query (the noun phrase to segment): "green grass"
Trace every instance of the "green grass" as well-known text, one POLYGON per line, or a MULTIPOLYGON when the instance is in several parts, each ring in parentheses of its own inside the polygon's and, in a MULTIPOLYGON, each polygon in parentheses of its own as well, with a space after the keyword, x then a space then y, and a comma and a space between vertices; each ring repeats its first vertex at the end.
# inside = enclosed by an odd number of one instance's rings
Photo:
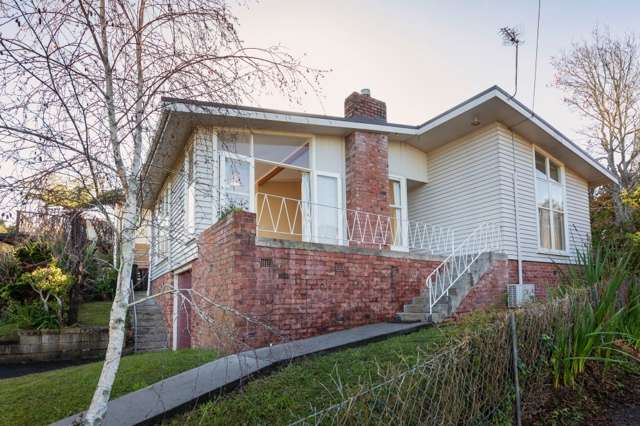
POLYGON ((78 316, 78 324, 85 326, 108 326, 109 322, 110 310, 112 305, 112 301, 102 301, 98 302, 93 302, 81 304, 79 307, 78 316))
POLYGON ((180 425, 188 424, 207 425, 250 424, 285 424, 310 413, 312 407, 322 407, 334 403, 331 392, 335 394, 338 382, 348 388, 353 388, 369 376, 375 380, 379 369, 406 364, 408 368, 420 357, 426 357, 468 327, 475 327, 484 322, 482 318, 451 325, 427 328, 410 334, 399 336, 361 346, 323 355, 318 355, 294 362, 270 375, 249 382, 241 389, 230 394, 200 405, 190 412, 165 420, 165 424, 180 425))
MULTIPOLYGON (((0 380, 0 425, 44 425, 86 409, 90 401, 101 371, 102 363, 97 362, 79 366, 66 368, 50 372, 38 373, 15 378, 0 380)), ((185 351, 137 354, 123 357, 112 394, 114 398, 139 389, 176 374, 215 359, 216 355, 210 351, 183 350, 185 351)))

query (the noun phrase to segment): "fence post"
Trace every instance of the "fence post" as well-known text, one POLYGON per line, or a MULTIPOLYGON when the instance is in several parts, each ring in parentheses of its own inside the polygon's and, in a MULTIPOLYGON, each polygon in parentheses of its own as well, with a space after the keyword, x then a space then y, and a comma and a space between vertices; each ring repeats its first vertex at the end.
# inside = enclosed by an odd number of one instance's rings
POLYGON ((510 311, 510 315, 512 342, 513 373, 513 378, 515 389, 516 403, 516 425, 521 426, 522 424, 521 399, 519 382, 518 365, 518 359, 517 336, 516 324, 514 311, 510 311))

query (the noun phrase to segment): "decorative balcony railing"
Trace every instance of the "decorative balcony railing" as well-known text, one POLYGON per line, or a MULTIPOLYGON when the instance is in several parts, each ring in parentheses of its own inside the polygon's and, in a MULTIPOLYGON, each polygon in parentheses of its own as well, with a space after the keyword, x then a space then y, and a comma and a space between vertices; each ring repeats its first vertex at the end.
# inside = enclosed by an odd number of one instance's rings
POLYGON ((309 202, 297 199, 258 192, 256 196, 256 218, 258 235, 262 237, 295 240, 329 244, 350 245, 381 248, 386 247, 398 250, 411 251, 427 254, 448 256, 454 249, 455 234, 451 228, 412 221, 405 221, 397 217, 309 202))

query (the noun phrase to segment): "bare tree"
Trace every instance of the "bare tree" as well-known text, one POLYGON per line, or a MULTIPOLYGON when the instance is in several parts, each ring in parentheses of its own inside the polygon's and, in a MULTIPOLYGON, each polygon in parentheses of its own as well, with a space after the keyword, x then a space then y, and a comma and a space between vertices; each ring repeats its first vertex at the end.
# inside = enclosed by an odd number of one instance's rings
POLYGON ((143 155, 155 151, 153 126, 163 95, 227 102, 247 101, 256 92, 275 88, 295 100, 302 89, 316 89, 321 72, 307 68, 280 47, 246 48, 236 31, 237 23, 226 0, 0 0, 0 159, 13 163, 15 176, 0 178, 0 191, 6 204, 9 199, 19 203, 29 191, 42 185, 52 173, 86 187, 109 222, 114 218, 99 202, 101 195, 110 190, 120 190, 123 196, 118 239, 119 243, 118 284, 111 313, 108 349, 98 385, 84 420, 85 424, 100 424, 103 420, 120 359, 124 340, 135 232, 140 225, 142 198, 147 181, 143 171, 143 155))
POLYGON ((638 184, 638 157, 640 153, 640 46, 636 35, 628 34, 621 38, 616 38, 596 28, 592 34, 591 40, 573 44, 570 50, 553 59, 556 74, 554 84, 566 94, 564 101, 582 115, 589 124, 584 133, 597 153, 605 160, 609 170, 619 180, 619 185, 613 185, 609 188, 614 204, 616 224, 628 228, 633 226, 630 220, 632 211, 630 205, 624 202, 624 196, 634 190, 638 184))

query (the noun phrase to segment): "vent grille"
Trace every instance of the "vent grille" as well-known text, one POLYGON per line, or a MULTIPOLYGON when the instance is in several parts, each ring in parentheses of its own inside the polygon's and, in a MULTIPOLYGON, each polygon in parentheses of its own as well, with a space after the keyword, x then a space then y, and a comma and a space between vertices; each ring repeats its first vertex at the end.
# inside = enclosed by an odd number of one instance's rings
POLYGON ((273 262, 272 258, 260 258, 260 266, 264 268, 269 268, 273 266, 273 262))
POLYGON ((342 263, 336 262, 334 267, 334 271, 337 273, 342 273, 345 271, 344 264, 345 263, 342 263))

